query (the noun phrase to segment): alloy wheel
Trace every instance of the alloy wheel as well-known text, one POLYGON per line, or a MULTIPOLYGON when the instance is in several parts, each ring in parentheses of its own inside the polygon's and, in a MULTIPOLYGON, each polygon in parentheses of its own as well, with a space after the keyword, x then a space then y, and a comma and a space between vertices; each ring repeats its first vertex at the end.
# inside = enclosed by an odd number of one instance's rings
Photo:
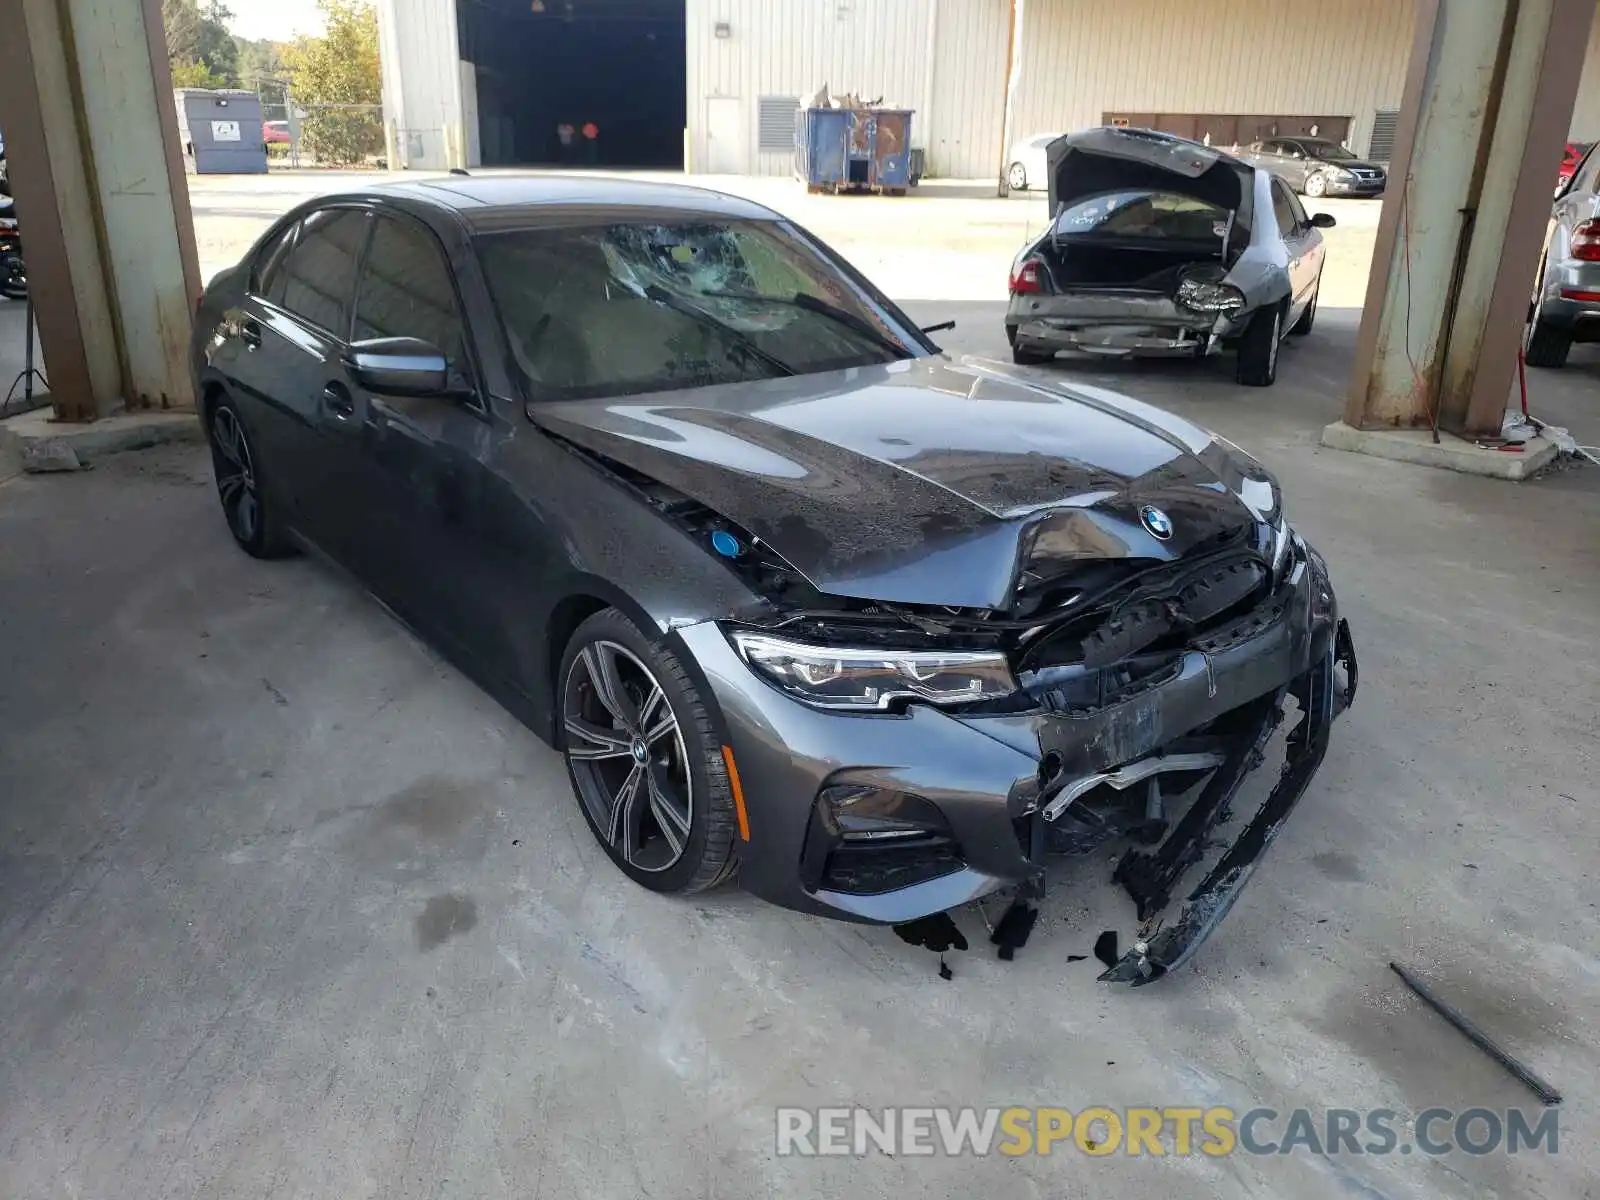
POLYGON ((563 687, 565 750, 581 799, 596 828, 619 857, 640 871, 663 872, 677 863, 686 851, 693 819, 693 787, 683 733, 666 693, 650 669, 626 647, 612 640, 593 640, 573 660, 563 687))
POLYGON ((249 543, 254 540, 260 527, 261 507, 257 477, 249 442, 237 415, 231 407, 224 406, 217 409, 211 423, 211 440, 215 478, 220 500, 231 531, 240 542, 249 543))
POLYGON ((1305 195, 1315 198, 1322 197, 1326 191, 1326 181, 1322 173, 1314 173, 1307 178, 1305 185, 1305 195))
POLYGON ((1008 173, 1008 187, 1013 190, 1027 190, 1027 171, 1021 162, 1011 164, 1008 173))

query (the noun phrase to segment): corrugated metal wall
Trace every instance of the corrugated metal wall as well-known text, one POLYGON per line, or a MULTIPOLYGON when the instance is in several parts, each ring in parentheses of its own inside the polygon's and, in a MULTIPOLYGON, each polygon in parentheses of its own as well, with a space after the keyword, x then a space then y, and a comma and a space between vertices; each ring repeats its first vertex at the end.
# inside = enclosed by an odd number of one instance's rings
POLYGON ((378 0, 381 69, 385 123, 392 125, 398 140, 398 164, 413 168, 443 169, 449 166, 452 146, 464 157, 466 144, 458 41, 456 0, 378 0))
MULTIPOLYGON (((1347 116, 1351 146, 1366 151, 1375 112, 1401 102, 1414 22, 1413 0, 1025 0, 1021 78, 1012 136, 1098 124, 1105 112, 1347 116)), ((822 83, 918 109, 912 143, 927 147, 932 174, 985 178, 996 174, 1000 157, 1010 0, 686 0, 690 164, 705 168, 707 98, 736 98, 743 116, 745 171, 781 174, 791 169, 789 154, 756 150, 757 97, 809 93, 822 83), (728 22, 729 38, 713 36, 718 21, 728 22)), ((1572 125, 1573 137, 1600 141, 1600 27, 1592 29, 1586 71, 1572 125)), ((384 0, 424 6, 429 0, 384 0)))
POLYGON ((937 0, 935 50, 932 59, 931 103, 924 124, 931 173, 958 178, 998 177, 1006 82, 1005 71, 1011 0, 937 0))
POLYGON ((1272 0, 1121 0, 1026 0, 1021 78, 1013 136, 1098 125, 1106 111, 1351 116, 1351 146, 1364 151, 1375 109, 1399 105, 1415 19, 1412 0, 1319 0, 1315 5, 1272 0))
POLYGON ((686 0, 688 113, 691 167, 708 162, 706 99, 735 97, 741 102, 746 142, 742 158, 749 173, 782 174, 791 171, 792 155, 787 152, 760 152, 757 148, 757 99, 764 95, 806 96, 825 83, 835 92, 852 91, 868 99, 882 96, 887 105, 922 108, 927 78, 929 21, 933 14, 933 0, 686 0), (715 37, 716 23, 727 22, 729 37, 715 37))
POLYGON ((1570 139, 1581 141, 1600 141, 1600 13, 1591 25, 1584 68, 1569 134, 1570 139))

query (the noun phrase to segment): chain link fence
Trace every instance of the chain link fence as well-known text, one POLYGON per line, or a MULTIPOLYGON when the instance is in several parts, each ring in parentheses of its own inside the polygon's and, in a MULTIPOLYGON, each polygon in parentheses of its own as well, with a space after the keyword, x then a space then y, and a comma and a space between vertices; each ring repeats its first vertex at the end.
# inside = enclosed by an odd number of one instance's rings
POLYGON ((270 161, 293 167, 385 166, 385 140, 382 107, 377 104, 315 104, 296 99, 285 79, 263 78, 255 81, 262 108, 263 136, 270 161))

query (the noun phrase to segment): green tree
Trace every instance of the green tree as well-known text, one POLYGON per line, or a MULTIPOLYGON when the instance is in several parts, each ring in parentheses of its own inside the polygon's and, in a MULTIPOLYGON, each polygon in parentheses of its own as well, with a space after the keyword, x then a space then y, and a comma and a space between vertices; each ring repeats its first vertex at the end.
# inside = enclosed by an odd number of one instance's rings
POLYGON ((171 64, 172 84, 174 88, 217 89, 227 86, 226 81, 214 73, 202 62, 192 60, 184 62, 175 62, 171 64))
POLYGON ((162 13, 167 51, 176 86, 205 87, 237 86, 238 50, 225 26, 233 14, 218 0, 210 0, 203 11, 195 0, 162 0, 162 13), (181 74, 186 82, 176 82, 181 74))
POLYGON ((250 40, 235 36, 234 40, 237 52, 237 73, 241 87, 258 88, 263 80, 274 80, 283 78, 289 73, 284 61, 285 44, 264 39, 250 40))
POLYGON ((382 150, 382 116, 374 109, 382 101, 376 11, 370 0, 318 0, 327 25, 321 37, 301 37, 285 51, 284 60, 289 70, 294 101, 311 109, 302 126, 302 144, 322 161, 347 165, 382 150))

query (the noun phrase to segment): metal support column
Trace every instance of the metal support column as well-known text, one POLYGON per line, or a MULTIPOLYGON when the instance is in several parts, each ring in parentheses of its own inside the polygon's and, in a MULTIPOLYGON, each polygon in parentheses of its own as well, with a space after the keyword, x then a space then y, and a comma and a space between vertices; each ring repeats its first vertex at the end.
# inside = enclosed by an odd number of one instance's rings
POLYGON ((1344 420, 1355 428, 1434 426, 1466 434, 1498 433, 1548 218, 1555 171, 1577 92, 1594 0, 1418 0, 1416 30, 1344 420))
POLYGON ((1004 101, 998 187, 998 196, 1009 196, 1008 160, 1015 131, 1014 113, 1022 68, 1022 53, 1025 10, 1025 0, 1011 0, 1006 63, 1006 89, 1004 101))
POLYGON ((0 45, 0 111, 5 112, 10 174, 57 419, 83 422, 126 408, 192 408, 187 351, 193 308, 201 287, 158 0, 18 0, 0 45))

